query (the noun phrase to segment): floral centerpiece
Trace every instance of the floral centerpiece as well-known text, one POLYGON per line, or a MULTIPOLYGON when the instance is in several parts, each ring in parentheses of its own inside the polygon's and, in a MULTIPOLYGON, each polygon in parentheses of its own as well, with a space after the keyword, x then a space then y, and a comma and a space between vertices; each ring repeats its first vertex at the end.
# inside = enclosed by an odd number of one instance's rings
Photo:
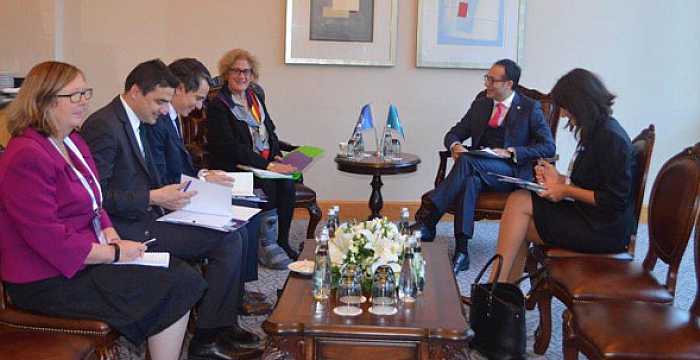
POLYGON ((389 265, 398 277, 401 270, 401 260, 404 243, 407 241, 406 236, 400 234, 397 226, 385 217, 362 222, 343 223, 335 232, 334 238, 329 240, 329 251, 332 267, 332 272, 334 279, 339 279, 342 267, 347 264, 353 264, 359 267, 363 275, 362 289, 366 292, 371 288, 372 275, 378 266, 389 265))

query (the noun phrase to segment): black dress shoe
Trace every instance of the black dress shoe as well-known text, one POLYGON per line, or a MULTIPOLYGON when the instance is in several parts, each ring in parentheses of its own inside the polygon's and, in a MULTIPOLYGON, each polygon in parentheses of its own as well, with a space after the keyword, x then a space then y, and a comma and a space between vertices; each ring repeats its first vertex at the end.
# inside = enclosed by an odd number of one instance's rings
POLYGON ((228 360, 251 359, 259 357, 262 353, 262 349, 258 348, 245 348, 238 346, 234 343, 223 339, 217 339, 216 341, 208 343, 203 343, 191 342, 188 351, 188 359, 193 360, 228 360))
POLYGON ((453 261, 453 272, 456 276, 459 272, 468 270, 470 262, 468 253, 458 252, 456 252, 453 261))
POLYGON ((421 231, 421 241, 426 242, 430 242, 434 241, 436 234, 436 228, 435 224, 415 223, 409 226, 410 232, 421 231))
POLYGON ((235 326, 227 327, 219 333, 219 338, 224 340, 227 342, 235 344, 238 347, 248 349, 254 349, 261 348, 262 341, 259 336, 240 327, 241 326, 235 326))

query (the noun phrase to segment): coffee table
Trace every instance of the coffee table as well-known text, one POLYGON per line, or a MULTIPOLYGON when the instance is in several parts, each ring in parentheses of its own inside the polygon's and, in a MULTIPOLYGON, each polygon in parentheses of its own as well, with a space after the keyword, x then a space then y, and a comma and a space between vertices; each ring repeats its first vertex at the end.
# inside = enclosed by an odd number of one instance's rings
POLYGON ((421 162, 420 158, 416 155, 408 153, 402 153, 395 159, 388 160, 378 156, 373 153, 366 153, 362 156, 358 157, 352 157, 336 156, 335 160, 338 170, 345 172, 356 174, 363 174, 374 175, 371 182, 372 192, 369 201, 369 206, 371 213, 368 218, 370 220, 381 217, 380 211, 383 206, 383 200, 381 192, 382 183, 381 176, 386 175, 408 173, 415 172, 419 163, 421 162))
MULTIPOLYGON (((462 312, 459 291, 452 272, 445 243, 423 243, 422 249, 426 262, 426 286, 423 293, 414 304, 407 306, 399 304, 397 314, 390 316, 377 316, 368 312, 369 302, 362 305, 363 313, 355 317, 341 317, 332 312, 336 302, 333 296, 325 304, 313 301, 311 278, 291 273, 275 309, 268 319, 263 323, 263 328, 270 338, 268 351, 292 359, 363 359, 449 359, 458 358, 473 335, 462 312)), ((314 240, 307 240, 301 258, 313 259, 314 240)))

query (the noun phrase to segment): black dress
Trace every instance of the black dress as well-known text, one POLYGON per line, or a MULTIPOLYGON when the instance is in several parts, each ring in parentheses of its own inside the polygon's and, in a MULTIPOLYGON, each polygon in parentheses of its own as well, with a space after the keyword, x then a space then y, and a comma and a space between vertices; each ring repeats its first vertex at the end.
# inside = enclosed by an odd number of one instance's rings
POLYGON ((592 133, 590 144, 580 147, 572 168, 571 179, 572 184, 582 188, 594 191, 596 206, 577 201, 566 201, 552 202, 532 192, 534 223, 541 238, 547 244, 579 252, 593 253, 623 252, 629 242, 635 220, 633 214, 634 195, 632 190, 634 161, 633 150, 629 136, 616 120, 611 117, 592 133))
POLYGON ((131 342, 138 346, 149 337, 162 331, 179 319, 197 303, 206 288, 206 283, 194 269, 177 258, 171 257, 169 268, 129 265, 92 265, 80 271, 70 280, 62 276, 23 284, 5 283, 7 291, 16 306, 29 311, 46 315, 80 319, 88 319, 104 321, 131 342))

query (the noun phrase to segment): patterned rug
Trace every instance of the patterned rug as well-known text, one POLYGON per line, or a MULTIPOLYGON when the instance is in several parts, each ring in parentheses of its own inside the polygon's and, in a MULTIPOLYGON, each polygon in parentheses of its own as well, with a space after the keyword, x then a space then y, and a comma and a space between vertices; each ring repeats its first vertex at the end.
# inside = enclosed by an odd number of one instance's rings
MULTIPOLYGON (((463 295, 469 295, 470 285, 484 264, 494 253, 498 230, 498 222, 490 221, 481 221, 476 224, 474 239, 470 240, 469 247, 471 266, 469 270, 461 273, 457 278, 458 284, 463 295)), ((542 356, 532 353, 532 346, 534 339, 534 333, 538 323, 538 314, 537 310, 526 312, 528 343, 528 359, 563 359, 561 345, 561 316, 563 309, 563 305, 555 299, 552 303, 552 337, 548 351, 542 356)), ((675 306, 685 309, 689 308, 695 296, 696 288, 694 269, 693 241, 691 240, 687 248, 692 250, 686 252, 681 265, 678 279, 675 306)), ((276 291, 282 287, 289 271, 271 270, 260 266, 258 281, 246 285, 248 289, 262 292, 266 294, 271 302, 276 302, 276 291)), ((145 347, 137 348, 120 338, 119 359, 143 359, 145 354, 145 347)), ((448 244, 450 256, 454 250, 454 241, 451 223, 442 222, 438 225, 436 242, 444 242, 448 244)), ((648 248, 648 237, 646 225, 640 225, 635 257, 638 262, 644 257, 648 248)), ((260 327, 265 318, 264 316, 239 317, 241 325, 263 337, 264 333, 260 327)), ((293 222, 290 236, 296 244, 304 239, 307 225, 306 220, 298 220, 293 222)), ((655 271, 656 277, 662 281, 665 277, 666 267, 658 265, 655 271)), ((476 359, 485 359, 474 351, 470 351, 465 357, 476 359)), ((264 354, 266 360, 276 359, 275 354, 264 354)), ((526 281, 522 287, 525 292, 530 289, 526 281)), ((182 359, 187 359, 183 353, 182 359)))

